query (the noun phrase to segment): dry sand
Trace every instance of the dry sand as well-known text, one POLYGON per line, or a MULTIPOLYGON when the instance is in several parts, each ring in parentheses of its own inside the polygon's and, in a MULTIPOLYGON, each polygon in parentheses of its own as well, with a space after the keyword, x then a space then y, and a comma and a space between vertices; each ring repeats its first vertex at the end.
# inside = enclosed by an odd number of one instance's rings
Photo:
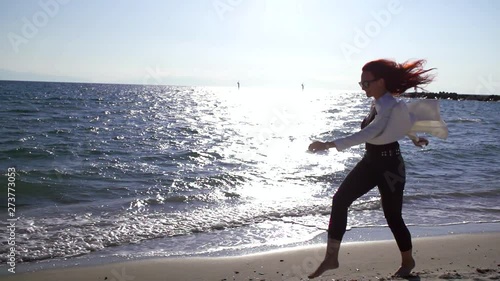
MULTIPOLYGON (((324 256, 325 245, 311 247, 293 248, 277 251, 237 257, 209 258, 172 258, 152 259, 85 267, 77 267, 11 275, 0 279, 4 280, 43 281, 69 280, 74 281, 123 281, 160 280, 164 281, 201 280, 214 281, 229 280, 308 280, 307 274, 314 270, 324 256)), ((409 280, 500 280, 500 233, 489 233, 485 234, 455 235, 415 239, 413 251, 417 265, 409 280)), ((326 272, 323 276, 313 280, 392 280, 391 275, 398 268, 400 257, 395 241, 378 241, 374 242, 344 243, 340 252, 340 268, 326 272)))

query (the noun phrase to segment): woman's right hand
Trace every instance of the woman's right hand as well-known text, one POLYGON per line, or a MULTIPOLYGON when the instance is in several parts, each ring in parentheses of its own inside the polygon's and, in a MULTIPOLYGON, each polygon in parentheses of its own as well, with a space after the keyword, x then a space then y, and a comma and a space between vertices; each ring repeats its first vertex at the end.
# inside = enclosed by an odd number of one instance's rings
POLYGON ((311 143, 308 148, 309 151, 313 152, 325 150, 329 148, 326 143, 318 141, 314 141, 316 142, 311 143))

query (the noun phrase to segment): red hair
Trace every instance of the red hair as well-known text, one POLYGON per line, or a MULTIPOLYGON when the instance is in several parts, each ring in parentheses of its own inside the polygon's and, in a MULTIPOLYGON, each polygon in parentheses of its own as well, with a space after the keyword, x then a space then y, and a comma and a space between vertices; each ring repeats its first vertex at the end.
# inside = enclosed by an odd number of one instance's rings
POLYGON ((401 64, 391 60, 383 59, 373 61, 369 62, 363 66, 362 71, 370 72, 373 74, 375 79, 384 79, 386 88, 391 94, 400 94, 411 88, 428 84, 433 81, 435 76, 427 73, 435 68, 423 70, 423 66, 426 62, 425 60, 407 61, 401 64))

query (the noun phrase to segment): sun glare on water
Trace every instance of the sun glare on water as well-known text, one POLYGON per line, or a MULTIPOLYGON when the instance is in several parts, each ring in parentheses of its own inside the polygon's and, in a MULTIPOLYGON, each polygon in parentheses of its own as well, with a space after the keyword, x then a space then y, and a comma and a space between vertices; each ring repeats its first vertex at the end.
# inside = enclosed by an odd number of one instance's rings
POLYGON ((337 153, 335 150, 321 154, 314 154, 307 151, 308 146, 319 134, 332 132, 332 128, 327 127, 336 121, 325 119, 325 111, 329 110, 332 105, 339 102, 338 97, 325 91, 279 89, 248 88, 244 89, 229 89, 225 91, 217 90, 218 108, 220 117, 228 122, 220 122, 220 128, 215 129, 227 132, 227 138, 220 148, 220 153, 233 161, 244 164, 248 168, 245 175, 253 180, 244 186, 238 192, 246 196, 269 202, 280 199, 280 204, 286 204, 287 198, 294 204, 301 200, 305 200, 315 194, 315 186, 304 186, 304 179, 312 175, 340 171, 344 169, 346 159, 353 156, 348 153, 337 153))

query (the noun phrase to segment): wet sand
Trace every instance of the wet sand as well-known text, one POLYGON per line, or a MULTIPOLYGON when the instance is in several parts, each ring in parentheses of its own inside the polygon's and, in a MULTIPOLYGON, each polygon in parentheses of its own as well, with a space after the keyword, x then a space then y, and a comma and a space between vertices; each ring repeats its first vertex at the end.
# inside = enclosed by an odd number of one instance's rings
MULTIPOLYGON (((325 245, 295 248, 243 256, 210 258, 173 258, 151 259, 84 267, 76 267, 3 276, 0 280, 49 281, 65 280, 80 281, 130 281, 146 280, 157 281, 207 280, 211 281, 250 280, 308 280, 307 275, 315 269, 324 256, 325 245)), ((500 233, 453 235, 414 239, 413 252, 417 265, 412 274, 407 280, 500 280, 500 233)), ((400 265, 400 256, 395 241, 377 241, 373 242, 343 243, 340 253, 340 268, 328 271, 322 276, 312 280, 394 280, 391 276, 400 265)))

